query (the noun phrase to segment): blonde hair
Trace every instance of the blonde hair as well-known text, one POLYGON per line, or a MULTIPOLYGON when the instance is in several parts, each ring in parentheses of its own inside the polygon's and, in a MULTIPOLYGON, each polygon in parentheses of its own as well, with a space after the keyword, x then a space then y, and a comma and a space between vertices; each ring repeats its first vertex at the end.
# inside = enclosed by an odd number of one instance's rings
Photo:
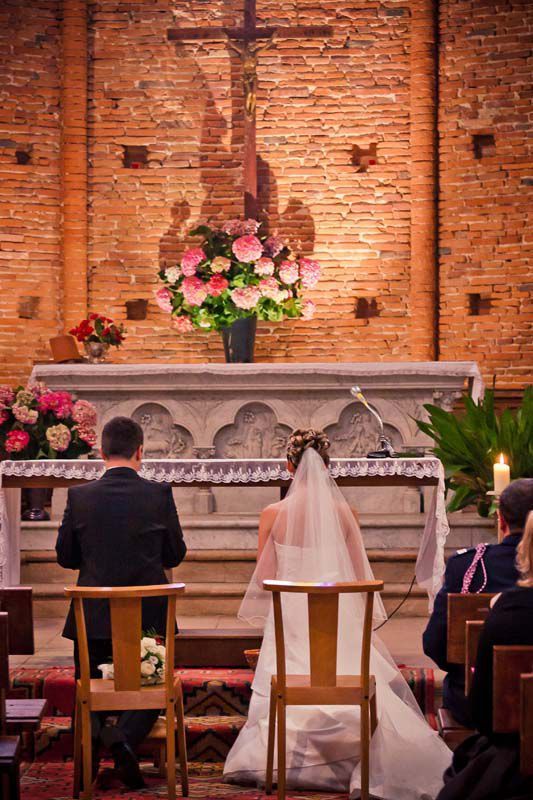
POLYGON ((310 448, 315 449, 322 458, 325 464, 328 465, 329 461, 328 451, 330 447, 330 442, 328 437, 323 431, 312 429, 296 429, 289 438, 287 448, 287 459, 297 468, 302 458, 305 451, 310 448))
POLYGON ((521 577, 517 583, 520 587, 533 587, 533 511, 528 514, 522 537, 517 549, 517 553, 516 564, 521 577))

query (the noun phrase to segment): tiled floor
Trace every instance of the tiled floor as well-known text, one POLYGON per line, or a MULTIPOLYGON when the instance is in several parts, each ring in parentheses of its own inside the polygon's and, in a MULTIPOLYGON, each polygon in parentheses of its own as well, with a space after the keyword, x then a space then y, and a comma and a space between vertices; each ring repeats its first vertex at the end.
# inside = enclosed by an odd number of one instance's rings
MULTIPOLYGON (((35 622, 35 641, 36 651, 33 656, 12 656, 9 663, 12 667, 21 665, 38 667, 51 666, 64 666, 72 664, 72 643, 61 636, 63 618, 38 618, 35 622)), ((392 654, 397 663, 404 663, 413 666, 433 666, 432 662, 423 654, 421 642, 422 633, 426 624, 425 618, 415 617, 400 617, 391 619, 380 631, 380 635, 392 654)), ((193 628, 242 628, 243 624, 234 617, 223 616, 199 617, 181 617, 179 621, 181 630, 193 628)))

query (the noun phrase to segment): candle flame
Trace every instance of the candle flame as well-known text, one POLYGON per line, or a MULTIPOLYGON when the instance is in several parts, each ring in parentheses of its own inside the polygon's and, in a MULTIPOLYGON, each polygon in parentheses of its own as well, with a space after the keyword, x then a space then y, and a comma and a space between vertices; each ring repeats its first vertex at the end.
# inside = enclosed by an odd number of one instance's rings
POLYGON ((502 452, 500 455, 499 462, 500 464, 504 464, 506 463, 505 460, 504 455, 502 452))

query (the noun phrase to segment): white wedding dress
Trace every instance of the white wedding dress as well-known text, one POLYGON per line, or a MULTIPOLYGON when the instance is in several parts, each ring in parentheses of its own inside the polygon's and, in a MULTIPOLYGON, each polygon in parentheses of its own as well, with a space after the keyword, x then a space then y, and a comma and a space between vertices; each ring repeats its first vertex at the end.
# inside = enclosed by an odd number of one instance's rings
MULTIPOLYGON (((264 638, 252 687, 253 691, 248 718, 226 760, 224 775, 227 782, 263 785, 265 780, 270 684, 271 675, 277 671, 274 627, 270 593, 262 591, 262 581, 267 578, 292 581, 346 581, 371 579, 372 575, 358 527, 345 501, 314 450, 305 453, 288 496, 279 505, 280 510, 240 611, 240 617, 255 624, 264 623, 264 638)), ((443 786, 442 775, 451 762, 451 752, 426 722, 408 686, 381 640, 374 634, 371 655, 371 673, 375 675, 377 687, 378 724, 370 744, 370 790, 373 797, 388 800, 432 800, 443 786)), ((359 757, 360 713, 357 707, 332 706, 316 707, 287 708, 287 781, 289 787, 307 790, 349 791, 352 798, 359 798, 360 782, 359 757)), ((305 674, 309 672, 309 639, 306 595, 282 594, 287 674, 305 674)), ((357 674, 359 670, 364 595, 340 595, 338 674, 357 674)), ((385 618, 384 608, 378 598, 374 618, 376 622, 385 618)))

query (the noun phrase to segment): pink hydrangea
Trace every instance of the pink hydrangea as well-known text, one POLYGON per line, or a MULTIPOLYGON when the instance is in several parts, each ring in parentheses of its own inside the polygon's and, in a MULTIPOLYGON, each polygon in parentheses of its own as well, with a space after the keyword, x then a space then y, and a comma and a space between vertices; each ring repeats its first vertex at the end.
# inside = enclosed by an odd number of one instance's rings
POLYGON ((9 418, 9 412, 5 409, 1 409, 0 407, 0 425, 4 424, 9 418))
POLYGON ((79 437, 79 438, 89 446, 92 447, 96 446, 97 439, 95 431, 93 427, 84 423, 80 423, 74 427, 77 432, 79 437))
POLYGON ((72 412, 73 403, 71 395, 67 392, 63 391, 56 391, 46 390, 38 399, 38 408, 43 413, 50 411, 54 413, 56 417, 62 419, 70 416, 72 412))
POLYGON ((27 390, 33 393, 33 395, 37 398, 45 392, 47 391, 47 386, 42 382, 33 380, 28 382, 27 386, 27 390))
POLYGON ((288 291, 282 288, 275 277, 272 276, 264 279, 260 282, 259 287, 262 295, 277 302, 281 302, 288 298, 288 291))
POLYGON ((172 310, 172 294, 167 288, 163 287, 155 292, 155 296, 156 302, 160 309, 169 314, 172 310))
POLYGON ((229 270, 231 266, 231 260, 223 256, 216 256, 211 262, 211 269, 213 273, 220 273, 225 272, 229 270))
POLYGON ((15 396, 13 391, 10 387, 6 386, 0 386, 0 407, 6 407, 10 406, 13 402, 15 396))
POLYGON ((69 428, 62 424, 57 424, 59 425, 49 427, 46 431, 46 437, 52 449, 58 452, 63 452, 67 450, 71 440, 71 434, 69 428))
POLYGON ((215 274, 210 279, 207 284, 207 290, 210 295, 214 297, 220 296, 229 286, 229 282, 226 278, 221 275, 215 274))
POLYGON ((12 411, 16 419, 23 424, 35 424, 38 418, 38 410, 30 409, 26 406, 17 404, 12 407, 12 411))
POLYGON ((265 240, 264 245, 264 251, 267 256, 274 257, 278 255, 282 251, 284 247, 284 242, 282 238, 278 236, 270 236, 265 240))
POLYGON ((256 262, 254 269, 255 273, 260 276, 265 277, 273 275, 275 267, 274 261, 271 258, 263 257, 256 262))
POLYGON ((309 320, 313 318, 316 311, 316 307, 314 302, 310 300, 306 300, 303 305, 301 315, 302 319, 309 320))
POLYGON ((95 406, 87 400, 79 400, 74 403, 72 412, 72 416, 75 422, 80 426, 95 427, 97 420, 97 412, 95 406))
POLYGON ((259 239, 253 235, 245 235, 235 240, 232 245, 232 250, 237 259, 242 262, 247 263, 259 260, 263 253, 263 247, 259 239))
POLYGON ((249 219, 242 221, 238 219, 233 219, 226 222, 223 226, 222 230, 227 234, 233 236, 237 236, 252 235, 256 234, 261 224, 257 220, 249 219))
POLYGON ((19 430, 14 430, 7 433, 5 444, 5 450, 10 453, 13 452, 20 452, 26 448, 30 441, 30 437, 27 431, 19 430))
POLYGON ((191 332, 194 328, 191 318, 185 315, 181 315, 183 316, 173 317, 173 326, 178 332, 183 333, 191 332))
POLYGON ((246 287, 233 289, 231 293, 231 297, 235 305, 239 308, 245 310, 251 310, 256 306, 261 296, 259 288, 254 286, 248 286, 246 287))
POLYGON ((184 254, 181 260, 181 267, 184 275, 190 277, 195 275, 197 266, 207 258, 203 249, 199 247, 188 249, 184 254))
POLYGON ((201 306, 208 294, 207 286, 199 277, 186 277, 182 283, 181 290, 187 303, 193 306, 201 306))
POLYGON ((289 285, 294 283, 299 277, 298 265, 295 261, 285 260, 281 262, 279 273, 281 279, 284 283, 289 285))
POLYGON ((300 273, 303 289, 311 289, 315 287, 320 277, 320 267, 317 261, 306 258, 302 258, 299 263, 300 269, 300 273))

